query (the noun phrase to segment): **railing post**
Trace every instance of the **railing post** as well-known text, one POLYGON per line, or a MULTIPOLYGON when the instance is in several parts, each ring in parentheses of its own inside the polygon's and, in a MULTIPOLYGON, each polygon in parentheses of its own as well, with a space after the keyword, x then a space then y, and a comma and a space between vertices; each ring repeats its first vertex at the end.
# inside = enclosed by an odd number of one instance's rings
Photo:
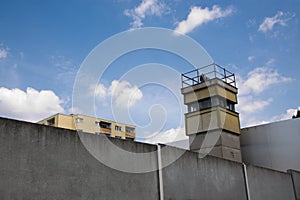
POLYGON ((232 73, 234 81, 234 85, 236 88, 236 82, 234 73, 233 75, 232 73))
POLYGON ((181 74, 181 79, 182 87, 183 89, 183 74, 181 74))
POLYGON ((217 78, 216 71, 216 64, 214 62, 213 66, 214 64, 214 78, 217 78))

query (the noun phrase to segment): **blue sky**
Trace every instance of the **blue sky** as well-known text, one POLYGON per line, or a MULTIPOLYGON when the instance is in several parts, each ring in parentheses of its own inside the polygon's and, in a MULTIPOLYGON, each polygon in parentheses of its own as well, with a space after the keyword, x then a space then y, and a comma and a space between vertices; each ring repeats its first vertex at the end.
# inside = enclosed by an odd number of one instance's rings
MULTIPOLYGON (((246 126, 290 118, 300 105, 299 81, 300 67, 300 27, 299 23, 300 9, 300 1, 296 0, 278 1, 280 0, 269 1, 247 0, 243 1, 173 0, 75 0, 71 1, 1 0, 0 13, 0 116, 31 121, 35 121, 58 112, 71 113, 72 101, 72 91, 76 74, 81 64, 92 49, 101 42, 118 33, 132 29, 146 27, 160 27, 178 31, 189 36, 203 46, 216 63, 235 73, 238 79, 239 95, 239 109, 242 126, 246 126)), ((181 112, 173 108, 179 103, 172 99, 172 94, 163 88, 157 86, 138 88, 128 80, 119 80, 125 72, 139 65, 146 63, 159 63, 170 66, 182 73, 192 68, 187 62, 171 54, 155 50, 145 50, 130 53, 114 62, 101 80, 97 92, 97 114, 104 118, 113 118, 108 96, 112 96, 113 87, 118 85, 121 91, 138 91, 137 95, 128 109, 132 112, 133 120, 139 125, 143 126, 151 121, 148 111, 153 105, 160 104, 153 112, 153 116, 164 116, 164 111, 169 118, 161 130, 151 130, 161 135, 178 133, 183 131, 183 127, 171 121, 178 121, 180 117, 175 116, 181 112)), ((128 99, 126 95, 117 98, 128 99)))

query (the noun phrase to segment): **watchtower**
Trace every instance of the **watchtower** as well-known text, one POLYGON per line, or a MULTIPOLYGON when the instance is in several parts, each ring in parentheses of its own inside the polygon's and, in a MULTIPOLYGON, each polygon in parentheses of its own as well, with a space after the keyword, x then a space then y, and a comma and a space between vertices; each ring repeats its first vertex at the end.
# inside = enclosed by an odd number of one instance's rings
POLYGON ((190 149, 198 152, 202 155, 207 155, 208 154, 214 156, 239 162, 241 162, 240 142, 239 138, 240 132, 240 126, 239 115, 235 110, 235 106, 237 103, 237 95, 238 91, 236 87, 235 75, 224 68, 216 64, 210 64, 210 65, 195 69, 195 70, 182 74, 182 87, 181 91, 184 96, 184 104, 187 105, 188 111, 185 115, 185 119, 186 135, 189 136, 190 149))

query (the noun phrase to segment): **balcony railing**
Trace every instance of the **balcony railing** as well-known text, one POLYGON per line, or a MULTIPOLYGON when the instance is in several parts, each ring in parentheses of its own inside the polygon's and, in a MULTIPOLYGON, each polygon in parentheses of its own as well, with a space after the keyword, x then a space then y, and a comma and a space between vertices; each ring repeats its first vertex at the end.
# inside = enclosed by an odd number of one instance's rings
POLYGON ((100 131, 100 132, 105 133, 111 133, 111 129, 107 128, 102 128, 101 126, 100 131))
POLYGON ((185 73, 181 75, 182 84, 182 88, 199 84, 199 83, 204 82, 208 80, 217 78, 222 80, 222 81, 235 87, 236 87, 236 82, 234 73, 232 73, 224 68, 214 63, 209 65, 208 65, 185 73))
POLYGON ((125 136, 128 137, 135 138, 135 134, 133 133, 125 132, 125 136))

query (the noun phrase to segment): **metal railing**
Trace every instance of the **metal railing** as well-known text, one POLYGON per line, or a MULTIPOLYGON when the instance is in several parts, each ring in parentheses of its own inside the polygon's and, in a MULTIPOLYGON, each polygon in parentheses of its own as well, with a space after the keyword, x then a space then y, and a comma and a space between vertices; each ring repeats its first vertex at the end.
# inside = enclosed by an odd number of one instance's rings
POLYGON ((233 73, 218 65, 214 63, 209 65, 181 74, 182 88, 199 84, 199 83, 204 82, 208 80, 217 78, 222 80, 222 81, 235 87, 236 87, 236 82, 234 73, 233 73))

